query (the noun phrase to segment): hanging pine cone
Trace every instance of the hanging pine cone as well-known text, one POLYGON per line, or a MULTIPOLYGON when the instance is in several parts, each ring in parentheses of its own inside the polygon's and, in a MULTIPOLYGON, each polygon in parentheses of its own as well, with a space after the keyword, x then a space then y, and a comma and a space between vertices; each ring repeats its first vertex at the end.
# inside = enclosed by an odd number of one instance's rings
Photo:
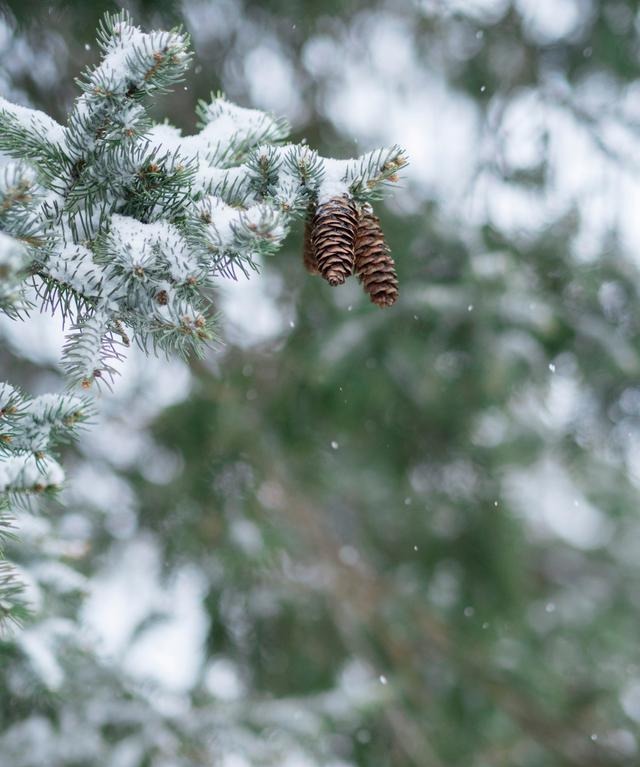
POLYGON ((354 249, 358 220, 357 210, 354 202, 345 196, 336 196, 319 205, 312 220, 311 240, 320 274, 333 286, 341 285, 354 272, 354 249))
POLYGON ((314 214, 314 209, 310 206, 305 222, 303 248, 303 259, 306 270, 311 274, 315 275, 319 273, 318 265, 312 240, 312 221, 314 214))
POLYGON ((370 297, 372 302, 381 307, 391 306, 396 300, 398 296, 398 282, 394 262, 385 241, 379 219, 374 215, 370 206, 366 205, 362 211, 358 227, 355 248, 355 271, 366 292, 370 297))

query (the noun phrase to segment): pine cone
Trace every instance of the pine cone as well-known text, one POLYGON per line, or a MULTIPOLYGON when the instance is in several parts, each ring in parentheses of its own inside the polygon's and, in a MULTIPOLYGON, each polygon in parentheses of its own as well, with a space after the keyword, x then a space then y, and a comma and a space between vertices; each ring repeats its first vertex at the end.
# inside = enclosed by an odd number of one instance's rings
POLYGON ((314 209, 310 207, 305 223, 303 247, 303 259, 306 270, 311 274, 315 275, 319 274, 318 264, 312 240, 312 219, 314 215, 314 209))
POLYGON ((365 206, 362 211, 358 227, 355 249, 355 271, 366 292, 370 297, 372 302, 381 307, 390 306, 395 302, 398 296, 398 282, 393 259, 385 242, 379 219, 374 215, 370 206, 365 206))
POLYGON ((333 286, 341 285, 353 273, 355 256, 354 249, 358 220, 357 210, 354 202, 345 196, 336 196, 318 206, 312 221, 311 239, 320 274, 333 286))

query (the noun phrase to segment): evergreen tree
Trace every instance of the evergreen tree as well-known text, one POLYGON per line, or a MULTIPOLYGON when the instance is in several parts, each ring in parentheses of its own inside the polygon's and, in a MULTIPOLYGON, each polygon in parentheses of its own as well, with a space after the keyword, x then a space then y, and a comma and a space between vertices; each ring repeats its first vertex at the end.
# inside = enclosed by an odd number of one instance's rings
MULTIPOLYGON (((220 96, 199 105, 200 133, 186 138, 168 123, 152 124, 143 99, 180 82, 190 61, 187 38, 181 31, 144 33, 123 14, 106 16, 98 35, 103 60, 79 81, 83 94, 77 99, 65 128, 40 112, 0 101, 0 149, 13 159, 5 162, 1 204, 3 284, 1 308, 15 318, 28 309, 22 280, 31 275, 43 307, 59 312, 72 325, 63 354, 69 381, 85 389, 114 378, 114 363, 133 339, 145 350, 202 354, 202 344, 215 338, 206 293, 213 278, 255 268, 255 260, 275 252, 287 234, 289 218, 315 204, 349 198, 357 220, 356 203, 367 203, 386 179, 393 178, 405 161, 398 147, 373 152, 355 161, 326 160, 303 145, 281 144, 289 132, 286 122, 254 110, 239 108, 220 96)), ((59 487, 63 477, 60 467, 49 455, 51 447, 85 417, 86 405, 75 396, 47 395, 25 403, 18 392, 6 385, 1 391, 2 445, 7 455, 0 464, 2 503, 7 506, 9 494, 19 497, 59 487)), ((8 570, 0 603, 8 603, 16 588, 14 575, 8 570)), ((342 229, 329 221, 329 247, 342 229)))
MULTIPOLYGON (((398 257, 402 294, 392 312, 378 313, 352 281, 339 291, 303 276, 299 241, 264 266, 265 284, 276 287, 281 330, 258 344, 241 337, 202 361, 190 356, 190 395, 158 413, 132 458, 81 435, 83 455, 66 455, 74 474, 105 479, 50 515, 20 516, 20 540, 7 546, 41 600, 37 619, 2 647, 2 753, 9 764, 222 765, 300 764, 417 767, 445 764, 468 767, 636 764, 638 751, 637 550, 638 275, 627 203, 633 199, 634 97, 638 68, 635 2, 322 2, 185 2, 203 69, 166 107, 175 122, 195 91, 203 97, 217 74, 237 100, 257 95, 247 71, 257 49, 275 51, 301 102, 299 129, 327 154, 368 140, 382 122, 394 122, 389 103, 426 107, 406 130, 437 146, 389 210, 377 210, 398 257), (80 627, 84 589, 91 589, 94 607, 116 620, 96 582, 117 570, 138 589, 130 556, 141 558, 142 541, 157 553, 170 597, 139 614, 121 598, 117 608, 131 619, 130 654, 102 663, 80 627), (195 572, 206 625, 194 683, 179 697, 135 682, 163 632, 184 620, 180 581, 195 572), (478 126, 469 138, 459 128, 470 116, 478 126), (455 195, 471 177, 473 194, 455 195), (104 484, 119 491, 101 499, 104 484)), ((1 351, 15 381, 36 393, 42 375, 20 347, 1 351)), ((79 2, 76 13, 56 18, 81 59, 91 4, 79 2)), ((138 434, 144 393, 110 413, 120 436, 138 434)), ((49 94, 27 78, 25 87, 48 111, 62 108, 66 85, 49 94)))

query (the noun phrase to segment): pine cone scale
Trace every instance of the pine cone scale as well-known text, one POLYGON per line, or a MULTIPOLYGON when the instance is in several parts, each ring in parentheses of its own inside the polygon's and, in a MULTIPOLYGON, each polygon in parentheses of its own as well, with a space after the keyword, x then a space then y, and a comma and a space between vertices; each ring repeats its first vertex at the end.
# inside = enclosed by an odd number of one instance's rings
POLYGON ((395 265, 385 241, 380 222, 369 205, 365 205, 360 212, 353 201, 346 196, 330 198, 315 209, 310 207, 305 225, 304 248, 303 255, 305 266, 310 273, 319 274, 333 286, 342 285, 351 274, 356 274, 373 303, 381 307, 392 305, 398 298, 398 284, 395 265))
POLYGON ((398 284, 394 261, 385 242, 379 219, 375 216, 370 208, 366 207, 362 212, 358 227, 356 242, 354 250, 355 260, 355 272, 372 302, 381 307, 391 306, 398 298, 398 284))
POLYGON ((309 273, 314 275, 319 273, 316 255, 312 240, 312 226, 311 221, 313 214, 313 210, 310 208, 305 224, 304 235, 303 260, 305 267, 309 273))
POLYGON ((318 206, 312 221, 311 230, 311 239, 320 274, 333 286, 343 284, 348 276, 354 272, 355 255, 354 251, 358 222, 357 210, 354 202, 346 197, 335 197, 318 206))

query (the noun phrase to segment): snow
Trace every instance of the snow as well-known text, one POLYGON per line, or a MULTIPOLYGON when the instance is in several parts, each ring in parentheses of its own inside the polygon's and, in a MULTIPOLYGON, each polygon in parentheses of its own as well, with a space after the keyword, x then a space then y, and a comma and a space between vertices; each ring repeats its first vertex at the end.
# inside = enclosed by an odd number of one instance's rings
POLYGON ((568 469, 547 458, 523 470, 513 470, 506 479, 505 492, 510 501, 529 527, 532 534, 542 539, 556 536, 578 549, 589 550, 605 546, 610 540, 613 533, 613 524, 603 511, 591 503, 574 483, 568 469))
POLYGON ((160 64, 170 57, 172 64, 171 76, 175 78, 188 64, 186 36, 176 33, 159 32, 145 33, 138 28, 123 21, 115 25, 113 34, 105 48, 104 56, 100 64, 89 73, 85 92, 76 100, 73 112, 70 117, 67 137, 68 153, 75 159, 95 149, 98 143, 96 131, 104 123, 107 116, 111 116, 111 125, 122 131, 136 124, 145 113, 141 105, 131 104, 127 94, 135 90, 142 92, 151 90, 158 82, 154 75, 160 64))
POLYGON ((114 248, 119 257, 119 261, 132 270, 139 268, 144 270, 160 267, 159 258, 163 257, 166 261, 169 273, 175 283, 182 284, 197 280, 201 275, 202 271, 189 244, 176 226, 165 221, 143 223, 132 217, 114 214, 111 219, 110 229, 114 248))
POLYGON ((521 13, 524 21, 523 27, 528 38, 537 44, 546 45, 556 42, 564 38, 570 38, 578 31, 580 27, 590 20, 589 6, 580 0, 516 0, 515 5, 519 13, 521 13))
MULTIPOLYGON (((105 530, 123 543, 106 558, 103 576, 94 585, 85 618, 105 640, 107 652, 128 649, 122 667, 137 678, 151 678, 181 693, 195 683, 203 661, 200 651, 208 626, 201 607, 204 587, 198 574, 185 568, 171 585, 161 582, 163 564, 156 546, 150 543, 151 554, 126 543, 137 534, 134 496, 125 481, 113 488, 113 465, 148 461, 154 447, 143 437, 131 439, 132 419, 139 424, 168 397, 186 396, 189 384, 188 368, 148 361, 140 353, 133 361, 137 365, 138 407, 127 400, 127 422, 114 425, 115 417, 94 431, 83 447, 94 458, 93 473, 83 476, 84 496, 76 497, 82 507, 100 508, 107 517, 105 530), (152 610, 164 610, 171 618, 133 637, 138 624, 152 610), (146 374, 152 383, 140 383, 146 374)), ((191 159, 198 165, 194 187, 185 187, 186 209, 195 216, 204 209, 211 217, 210 241, 241 256, 250 254, 258 238, 276 243, 285 237, 287 218, 279 209, 300 207, 309 203, 298 174, 283 164, 287 154, 301 160, 310 150, 292 146, 275 150, 259 143, 284 138, 287 124, 261 112, 216 99, 205 110, 205 127, 190 137, 168 124, 155 125, 138 143, 167 158, 166 169, 191 159), (257 193, 247 193, 241 206, 222 198, 227 191, 249 190, 254 172, 247 164, 231 168, 215 167, 256 146, 280 167, 272 198, 256 204, 257 193), (210 193, 202 200, 195 196, 203 189, 210 193)), ((167 292, 169 304, 156 310, 171 316, 174 309, 193 321, 198 314, 183 302, 179 286, 201 277, 204 267, 180 228, 167 221, 142 222, 131 216, 111 214, 132 171, 122 159, 123 171, 105 161, 86 168, 109 187, 97 204, 81 200, 52 232, 52 250, 44 263, 50 277, 88 297, 98 299, 98 312, 81 326, 81 366, 89 378, 101 364, 100 346, 103 336, 126 299, 144 321, 147 307, 135 305, 139 283, 128 293, 117 278, 127 271, 167 292), (111 223, 106 242, 95 238, 107 220, 111 223)), ((72 145, 68 153, 78 157, 99 146, 108 160, 108 144, 95 139, 95 129, 108 115, 118 130, 134 126, 142 115, 139 105, 118 107, 127 91, 140 80, 145 64, 153 63, 153 51, 178 37, 146 35, 138 29, 122 23, 118 38, 107 47, 105 58, 89 78, 94 86, 78 99, 68 130, 36 111, 11 107, 22 123, 62 147, 72 145)), ((242 333, 244 343, 282 333, 290 317, 275 296, 284 297, 284 282, 272 275, 250 283, 253 293, 235 294, 233 304, 248 329, 242 333)), ((49 394, 28 403, 18 444, 23 450, 47 450, 53 430, 61 426, 66 415, 84 406, 81 399, 49 394)), ((61 467, 48 456, 37 463, 33 456, 19 455, 0 462, 0 492, 18 487, 60 486, 65 479, 61 467)), ((53 690, 63 682, 63 671, 55 666, 55 636, 28 635, 25 647, 36 670, 53 690)), ((36 579, 63 594, 83 589, 86 581, 71 567, 59 562, 32 563, 29 570, 36 579)), ((236 518, 229 527, 231 540, 247 554, 258 556, 265 549, 260 526, 248 519, 236 518)), ((214 660, 208 680, 218 698, 231 700, 244 692, 230 665, 214 660)), ((5 333, 24 356, 48 344, 42 334, 55 324, 36 320, 30 326, 5 333)), ((345 175, 348 161, 324 159, 325 194, 348 193, 345 175)), ((342 689, 322 703, 327 709, 370 698, 370 692, 356 695, 342 689)), ((0 233, 0 256, 20 268, 15 239, 0 233)), ((105 396, 100 407, 122 418, 122 401, 105 396)), ((356 563, 357 551, 348 546, 341 549, 344 561, 356 563)), ((40 204, 34 211, 34 223, 42 223, 45 212, 40 204)), ((63 203, 61 196, 48 192, 48 203, 63 203)), ((58 550, 75 551, 70 544, 57 542, 58 550)), ((167 215, 160 204, 150 217, 167 215)), ((0 389, 0 402, 11 393, 5 386, 0 389)), ((287 764, 305 763, 290 754, 287 764)), ((51 550, 39 549, 39 555, 51 555, 51 550)))
POLYGON ((10 403, 15 402, 15 400, 19 398, 19 394, 16 389, 7 383, 0 382, 0 411, 4 410, 10 403))
POLYGON ((213 661, 208 668, 205 674, 205 685, 209 692, 218 699, 224 701, 231 701, 239 699, 244 691, 244 687, 236 664, 224 658, 220 658, 213 661))
POLYGON ((114 32, 101 63, 92 73, 91 82, 98 87, 107 84, 110 91, 115 94, 124 94, 132 86, 142 87, 148 78, 148 72, 157 65, 155 55, 167 56, 167 49, 171 49, 177 65, 184 61, 186 41, 183 35, 161 32, 143 33, 140 28, 120 21, 114 28, 114 32))
POLYGON ((64 148, 66 131, 64 127, 59 124, 45 113, 34 109, 13 104, 0 96, 0 111, 14 118, 25 131, 33 134, 44 139, 49 143, 54 145, 60 149, 64 148))
POLYGON ((162 230, 162 224, 145 224, 134 218, 118 214, 114 214, 111 219, 110 232, 119 260, 126 262, 131 269, 140 268, 149 268, 154 264, 156 257, 154 247, 162 230))
POLYGON ((80 398, 74 395, 60 395, 48 393, 37 397, 28 403, 26 411, 35 422, 44 421, 54 424, 60 424, 64 418, 68 418, 71 415, 84 409, 84 403, 80 398))
MULTIPOLYGON (((203 115, 205 124, 199 133, 183 137, 180 130, 166 123, 155 124, 146 136, 160 154, 178 154, 181 158, 197 160, 200 166, 198 172, 203 174, 200 183, 206 186, 207 172, 211 174, 210 183, 223 180, 223 169, 210 167, 216 162, 223 159, 228 150, 249 148, 267 140, 276 140, 284 137, 286 133, 280 122, 260 111, 237 106, 223 99, 214 99, 206 108, 203 115)), ((247 170, 241 171, 235 169, 231 172, 246 174, 247 170)))
POLYGON ((240 273, 237 280, 225 280, 220 287, 219 294, 220 309, 224 324, 223 331, 224 338, 243 348, 273 340, 285 332, 290 309, 286 304, 287 294, 281 277, 274 272, 260 270, 249 278, 240 273))
POLYGON ((59 561, 52 560, 35 563, 31 568, 31 573, 39 583, 45 584, 51 588, 55 588, 56 592, 62 594, 80 591, 84 591, 87 587, 88 579, 77 570, 59 561))
POLYGON ((0 231, 0 264, 8 274, 15 274, 25 266, 26 254, 26 249, 19 241, 4 232, 0 231))
POLYGON ((83 295, 92 296, 99 294, 102 279, 99 268, 94 262, 92 252, 86 247, 79 244, 68 243, 59 247, 49 258, 46 266, 48 274, 54 279, 71 287, 83 295))
POLYGON ((116 34, 111 40, 111 45, 107 49, 106 54, 101 63, 93 73, 92 80, 96 84, 106 81, 110 84, 111 90, 116 93, 126 92, 133 78, 132 58, 138 52, 144 50, 145 44, 149 37, 138 28, 124 23, 115 26, 114 30, 116 34))
POLYGON ((348 165, 347 161, 329 158, 323 160, 324 176, 322 181, 318 190, 318 203, 320 204, 336 196, 348 195, 348 185, 346 179, 346 174, 348 165))
POLYGON ((37 486, 48 487, 60 487, 64 480, 64 473, 61 467, 54 459, 47 457, 39 461, 32 455, 11 456, 0 462, 0 492, 25 488, 31 489, 37 486))
POLYGON ((204 202, 202 209, 205 210, 211 219, 210 228, 215 232, 218 242, 221 247, 228 245, 233 241, 234 235, 233 227, 239 223, 242 211, 227 204, 223 199, 213 196, 208 196, 204 202))
POLYGON ((206 123, 201 134, 212 142, 227 144, 241 140, 263 141, 267 139, 274 140, 285 138, 288 132, 284 122, 276 120, 269 115, 259 110, 244 108, 230 102, 223 98, 216 98, 203 110, 202 119, 206 123))
POLYGON ((178 153, 183 160, 204 158, 212 148, 209 142, 199 134, 183 137, 181 130, 167 123, 153 125, 147 134, 147 138, 160 156, 178 153))
POLYGON ((84 377, 89 380, 93 379, 94 371, 102 367, 101 348, 101 342, 108 330, 109 326, 108 318, 103 311, 99 311, 79 325, 77 332, 69 336, 68 345, 73 339, 77 342, 73 348, 77 350, 76 354, 81 353, 81 363, 84 377))
MULTIPOLYGON (((204 164, 200 164, 197 171, 195 181, 195 187, 209 195, 218 196, 222 196, 225 189, 233 188, 237 194, 242 188, 248 190, 249 182, 249 173, 248 169, 244 164, 233 168, 220 168, 208 166, 204 164)), ((249 199, 248 193, 246 198, 249 199)))
POLYGON ((104 651, 110 654, 120 654, 125 652, 124 665, 128 672, 136 678, 159 680, 175 691, 187 690, 194 681, 201 663, 200 647, 207 630, 207 623, 202 606, 204 584, 201 574, 190 568, 183 568, 171 583, 163 583, 161 554, 152 539, 139 537, 136 541, 113 552, 103 569, 92 582, 89 597, 84 608, 84 620, 87 626, 102 637, 104 651), (166 618, 135 637, 136 629, 150 612, 159 612, 166 618))
POLYGON ((239 220, 244 226, 250 230, 268 238, 272 241, 280 241, 285 237, 287 230, 280 215, 274 212, 272 208, 267 204, 257 204, 249 207, 242 211, 239 220))
POLYGON ((49 644, 47 635, 37 627, 23 633, 20 637, 20 645, 23 651, 27 654, 39 677, 50 691, 58 689, 64 680, 64 674, 55 654, 49 644))

